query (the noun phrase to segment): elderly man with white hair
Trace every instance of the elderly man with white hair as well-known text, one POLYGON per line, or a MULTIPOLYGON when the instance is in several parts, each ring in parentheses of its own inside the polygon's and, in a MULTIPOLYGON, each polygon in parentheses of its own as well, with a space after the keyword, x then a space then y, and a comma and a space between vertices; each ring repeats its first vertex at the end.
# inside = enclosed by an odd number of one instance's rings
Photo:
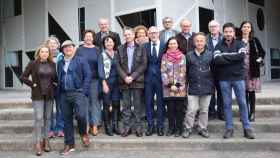
POLYGON ((186 53, 194 49, 193 38, 193 37, 195 33, 191 31, 192 27, 192 24, 190 20, 186 19, 182 19, 180 23, 181 32, 176 35, 176 39, 177 39, 182 50, 184 54, 188 54, 186 53))
MULTIPOLYGON (((223 103, 222 95, 221 92, 218 81, 217 79, 214 79, 215 81, 215 85, 216 93, 213 94, 210 102, 209 109, 209 119, 212 120, 216 118, 221 119, 219 120, 224 120, 223 103), (217 109, 216 107, 217 104, 217 109), (216 96, 217 94, 217 98, 216 96)), ((215 47, 222 39, 222 34, 220 31, 220 24, 218 21, 214 20, 213 20, 208 23, 209 32, 210 32, 207 36, 207 48, 211 51, 213 52, 215 48, 215 47)), ((215 76, 213 77, 215 78, 215 76)), ((215 69, 214 70, 215 72, 215 69)))
POLYGON ((110 32, 109 20, 105 18, 100 18, 98 22, 98 24, 100 31, 96 34, 95 45, 101 48, 102 48, 102 40, 105 36, 110 35, 115 38, 116 42, 117 47, 118 46, 121 45, 121 42, 119 34, 115 32, 111 31, 110 32))

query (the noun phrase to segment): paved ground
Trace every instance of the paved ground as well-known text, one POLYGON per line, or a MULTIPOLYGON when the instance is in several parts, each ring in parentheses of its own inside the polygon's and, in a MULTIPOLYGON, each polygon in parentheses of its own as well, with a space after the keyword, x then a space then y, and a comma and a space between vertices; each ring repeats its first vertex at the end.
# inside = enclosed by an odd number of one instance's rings
MULTIPOLYGON (((240 152, 234 151, 236 152, 230 152, 224 151, 226 152, 204 151, 187 152, 183 151, 144 151, 146 152, 140 151, 87 151, 76 151, 67 156, 62 156, 64 157, 71 158, 279 158, 280 152, 240 152)), ((33 154, 34 153, 26 152, 0 152, 0 157, 3 158, 20 158, 18 157, 27 158, 33 158, 38 157, 33 154)), ((62 157, 57 153, 59 152, 52 152, 50 153, 46 153, 45 152, 43 156, 40 157, 45 158, 57 158, 62 157)))

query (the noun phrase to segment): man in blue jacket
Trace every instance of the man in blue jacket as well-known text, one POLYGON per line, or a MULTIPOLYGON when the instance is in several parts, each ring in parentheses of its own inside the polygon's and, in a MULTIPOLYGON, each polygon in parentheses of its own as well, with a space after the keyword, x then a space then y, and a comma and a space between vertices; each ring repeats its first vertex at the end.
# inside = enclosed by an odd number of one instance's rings
POLYGON ((145 74, 145 80, 144 85, 145 93, 146 115, 148 123, 148 128, 146 132, 146 136, 151 136, 154 132, 154 120, 153 120, 155 116, 153 113, 154 113, 154 98, 156 94, 157 115, 156 113, 157 119, 157 132, 158 136, 163 136, 164 134, 164 125, 163 127, 164 119, 164 115, 163 117, 164 110, 163 95, 162 84, 160 66, 161 68, 161 59, 163 54, 164 48, 164 44, 161 40, 160 42, 159 34, 159 30, 157 27, 154 26, 150 27, 148 31, 148 35, 150 39, 150 42, 146 43, 144 46, 146 50, 148 62, 147 67, 145 74))
POLYGON ((255 135, 250 125, 248 118, 248 111, 246 103, 245 88, 245 73, 244 60, 245 52, 244 45, 242 42, 235 39, 235 26, 231 23, 226 23, 223 27, 223 31, 224 37, 222 41, 216 46, 214 53, 214 60, 216 67, 215 77, 218 79, 222 94, 224 103, 225 127, 226 129, 223 137, 226 139, 233 137, 233 130, 232 107, 232 89, 234 90, 238 104, 243 127, 244 129, 244 137, 250 139, 254 139, 255 135))
POLYGON ((74 43, 69 40, 65 40, 62 45, 61 48, 64 54, 64 59, 58 62, 58 77, 59 81, 58 82, 59 90, 62 96, 62 109, 65 123, 64 130, 65 135, 64 140, 65 147, 60 154, 63 155, 67 155, 75 150, 74 133, 73 118, 75 114, 76 120, 77 118, 79 132, 84 146, 87 147, 90 145, 89 138, 87 134, 87 119, 88 107, 87 109, 88 104, 87 97, 89 94, 89 90, 91 79, 91 72, 87 61, 83 58, 75 55, 75 51, 74 43))

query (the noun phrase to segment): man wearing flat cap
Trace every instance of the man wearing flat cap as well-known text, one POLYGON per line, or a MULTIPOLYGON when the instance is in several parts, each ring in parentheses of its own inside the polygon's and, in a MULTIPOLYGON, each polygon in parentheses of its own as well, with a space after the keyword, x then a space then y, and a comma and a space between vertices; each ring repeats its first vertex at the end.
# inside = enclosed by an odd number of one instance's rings
POLYGON ((63 149, 60 154, 63 155, 67 155, 75 150, 74 133, 73 119, 74 115, 77 120, 79 133, 81 137, 82 142, 85 147, 88 147, 90 143, 89 138, 87 134, 87 109, 88 104, 87 97, 89 94, 89 87, 91 80, 91 73, 90 68, 88 64, 85 59, 79 56, 75 55, 75 51, 76 51, 74 43, 69 40, 63 42, 61 48, 64 55, 64 59, 58 62, 58 83, 59 91, 62 96, 62 109, 65 123, 64 130, 65 135, 64 140, 65 145, 63 149))

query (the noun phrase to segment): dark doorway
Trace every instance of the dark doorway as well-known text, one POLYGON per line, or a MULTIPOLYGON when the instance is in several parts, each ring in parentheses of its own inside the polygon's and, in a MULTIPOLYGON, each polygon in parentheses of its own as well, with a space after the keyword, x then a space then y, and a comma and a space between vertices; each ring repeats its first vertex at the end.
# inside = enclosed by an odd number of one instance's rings
POLYGON ((125 26, 130 27, 134 27, 138 25, 143 25, 147 27, 154 26, 156 25, 156 9, 149 9, 151 10, 140 11, 142 12, 137 12, 129 14, 118 16, 116 18, 119 23, 123 29, 125 26))
POLYGON ((200 7, 199 8, 199 28, 200 32, 209 33, 208 27, 208 23, 212 20, 214 19, 214 10, 204 8, 200 7))

